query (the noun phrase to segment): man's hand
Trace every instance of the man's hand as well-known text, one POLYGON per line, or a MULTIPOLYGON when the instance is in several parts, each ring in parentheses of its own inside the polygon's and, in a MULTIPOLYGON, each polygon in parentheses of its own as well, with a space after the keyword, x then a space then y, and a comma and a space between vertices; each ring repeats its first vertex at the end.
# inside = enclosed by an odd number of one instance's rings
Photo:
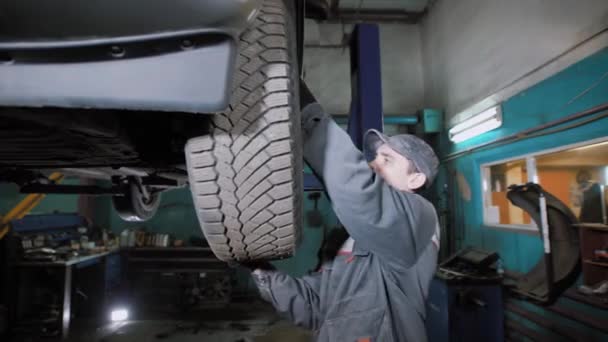
POLYGON ((250 270, 251 272, 251 276, 255 284, 258 289, 261 298, 268 302, 272 303, 272 297, 270 289, 270 273, 277 270, 274 266, 267 261, 251 261, 249 262, 240 263, 240 265, 250 270))

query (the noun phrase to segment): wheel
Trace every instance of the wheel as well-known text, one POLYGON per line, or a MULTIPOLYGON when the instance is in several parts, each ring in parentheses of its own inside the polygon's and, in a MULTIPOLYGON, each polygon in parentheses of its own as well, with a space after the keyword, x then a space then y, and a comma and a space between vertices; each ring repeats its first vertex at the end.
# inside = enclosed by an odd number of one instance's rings
POLYGON ((161 198, 161 192, 153 193, 147 192, 147 194, 143 194, 141 190, 141 185, 135 180, 129 180, 126 193, 122 196, 112 196, 112 202, 114 207, 121 219, 132 222, 143 222, 153 217, 159 206, 161 198))
POLYGON ((292 255, 300 239, 302 180, 302 162, 300 120, 298 93, 299 78, 297 62, 296 30, 291 3, 280 0, 265 0, 256 20, 240 39, 239 54, 232 89, 230 105, 228 110, 213 117, 211 135, 190 139, 185 149, 190 185, 201 228, 211 248, 219 259, 225 261, 240 261, 283 258, 292 255))

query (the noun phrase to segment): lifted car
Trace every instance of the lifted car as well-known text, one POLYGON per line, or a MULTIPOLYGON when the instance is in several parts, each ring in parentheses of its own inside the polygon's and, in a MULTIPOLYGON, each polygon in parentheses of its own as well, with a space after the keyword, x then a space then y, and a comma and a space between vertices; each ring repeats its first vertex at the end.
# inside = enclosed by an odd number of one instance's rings
POLYGON ((112 194, 114 207, 124 220, 143 221, 155 214, 163 191, 189 184, 200 223, 206 239, 218 258, 227 261, 282 258, 292 254, 299 240, 301 220, 302 166, 298 90, 302 48, 303 0, 202 0, 94 1, 66 0, 51 2, 31 0, 7 0, 0 4, 3 21, 0 30, 0 180, 18 183, 22 192, 112 194), (103 188, 97 185, 63 186, 49 183, 47 176, 56 171, 87 178, 111 180, 112 186, 103 188))

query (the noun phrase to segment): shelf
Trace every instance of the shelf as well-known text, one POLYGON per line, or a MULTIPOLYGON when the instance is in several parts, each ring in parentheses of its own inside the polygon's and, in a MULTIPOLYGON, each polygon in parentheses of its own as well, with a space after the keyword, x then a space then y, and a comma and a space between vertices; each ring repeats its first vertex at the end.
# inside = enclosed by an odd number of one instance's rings
POLYGON ((195 268, 174 268, 170 269, 158 268, 144 268, 142 269, 134 269, 133 272, 138 273, 225 273, 229 270, 227 268, 223 269, 217 269, 195 268))
POLYGON ((573 224, 573 226, 581 228, 585 228, 588 229, 601 231, 608 232, 608 225, 603 224, 599 223, 579 223, 577 224, 573 224))
POLYGON ((155 262, 178 263, 189 263, 193 262, 200 263, 210 263, 208 262, 217 263, 223 263, 219 259, 215 258, 181 258, 177 257, 161 258, 136 257, 129 257, 128 260, 130 262, 155 262))
POLYGON ((584 263, 598 266, 607 267, 608 267, 608 262, 600 262, 589 260, 584 260, 584 263))
POLYGON ((177 251, 192 252, 198 251, 211 252, 210 247, 124 247, 121 249, 128 251, 133 251, 138 252, 136 251, 147 252, 173 252, 177 251))

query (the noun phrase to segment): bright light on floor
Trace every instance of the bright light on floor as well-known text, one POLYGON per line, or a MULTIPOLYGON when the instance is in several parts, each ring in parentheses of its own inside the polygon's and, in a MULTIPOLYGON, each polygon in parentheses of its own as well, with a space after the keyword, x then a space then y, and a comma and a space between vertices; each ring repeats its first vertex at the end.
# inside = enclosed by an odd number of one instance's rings
POLYGON ((120 309, 116 309, 111 311, 111 321, 114 322, 122 321, 127 320, 129 316, 129 312, 127 309, 121 308, 120 309))

